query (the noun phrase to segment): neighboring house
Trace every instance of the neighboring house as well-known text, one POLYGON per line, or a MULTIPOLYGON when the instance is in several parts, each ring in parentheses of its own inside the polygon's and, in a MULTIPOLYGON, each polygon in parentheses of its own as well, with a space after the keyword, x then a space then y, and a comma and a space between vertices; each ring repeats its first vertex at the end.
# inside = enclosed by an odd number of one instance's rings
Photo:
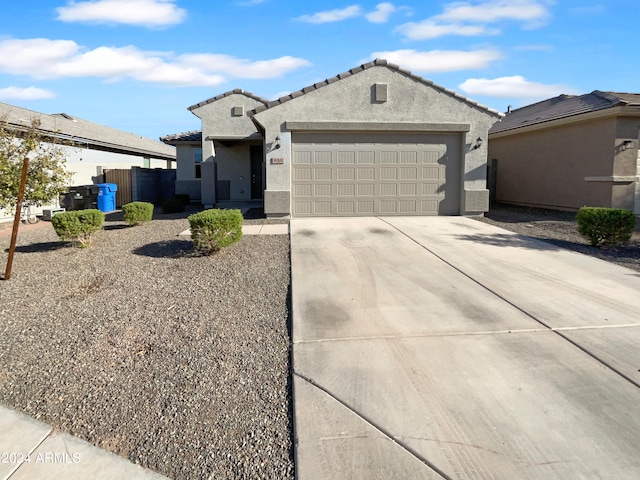
MULTIPOLYGON (((94 123, 62 113, 49 115, 6 104, 0 102, 0 120, 8 122, 10 128, 20 131, 28 127, 34 117, 41 121, 40 130, 44 137, 54 137, 65 141, 69 144, 61 147, 65 152, 67 158, 66 169, 74 173, 70 185, 86 185, 104 182, 103 171, 107 169, 128 169, 134 166, 158 168, 173 168, 176 156, 175 148, 154 140, 94 123)), ((0 222, 13 219, 7 212, 0 211, 0 222)))
POLYGON ((495 172, 495 200, 502 203, 557 209, 576 210, 584 206, 596 206, 628 209, 640 214, 640 158, 638 147, 640 136, 640 94, 603 92, 597 91, 579 96, 563 95, 512 111, 492 127, 489 133, 489 162, 495 172))
POLYGON ((466 215, 477 214, 487 211, 489 195, 486 186, 486 132, 502 115, 383 60, 376 60, 273 101, 236 89, 188 108, 202 120, 202 131, 162 137, 162 141, 178 147, 178 158, 176 192, 195 194, 200 183, 201 201, 207 208, 225 200, 263 199, 266 216, 466 215))

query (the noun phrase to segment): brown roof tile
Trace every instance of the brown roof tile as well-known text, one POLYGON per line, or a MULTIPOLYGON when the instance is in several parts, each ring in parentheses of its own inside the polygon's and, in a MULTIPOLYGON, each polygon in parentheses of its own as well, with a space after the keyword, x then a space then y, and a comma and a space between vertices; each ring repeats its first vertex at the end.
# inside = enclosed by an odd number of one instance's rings
POLYGON ((628 94, 600 91, 596 90, 590 93, 578 96, 564 94, 511 111, 490 129, 489 133, 493 134, 551 121, 619 106, 640 104, 640 94, 628 94))
POLYGON ((189 142, 202 142, 202 131, 190 131, 176 134, 167 135, 160 138, 161 141, 167 144, 172 145, 176 143, 189 142))
POLYGON ((269 102, 269 100, 258 96, 252 93, 239 88, 229 91, 188 107, 189 112, 193 110, 221 99, 234 94, 241 94, 246 96, 250 98, 265 104, 269 102))

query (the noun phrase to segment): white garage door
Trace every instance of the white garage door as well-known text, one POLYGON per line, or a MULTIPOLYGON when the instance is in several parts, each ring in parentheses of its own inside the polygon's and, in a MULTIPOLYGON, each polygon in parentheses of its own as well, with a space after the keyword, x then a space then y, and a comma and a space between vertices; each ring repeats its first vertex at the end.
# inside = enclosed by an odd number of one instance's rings
POLYGON ((378 133, 294 133, 292 135, 293 148, 292 171, 292 216, 451 215, 460 214, 460 134, 378 133))

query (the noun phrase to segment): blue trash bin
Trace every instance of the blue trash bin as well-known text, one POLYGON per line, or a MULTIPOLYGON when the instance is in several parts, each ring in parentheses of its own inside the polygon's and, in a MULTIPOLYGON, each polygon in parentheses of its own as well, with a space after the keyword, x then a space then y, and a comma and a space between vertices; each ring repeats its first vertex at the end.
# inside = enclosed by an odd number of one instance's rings
POLYGON ((102 184, 98 184, 97 186, 99 189, 97 201, 98 210, 105 212, 110 212, 116 210, 116 198, 117 184, 107 183, 102 184))

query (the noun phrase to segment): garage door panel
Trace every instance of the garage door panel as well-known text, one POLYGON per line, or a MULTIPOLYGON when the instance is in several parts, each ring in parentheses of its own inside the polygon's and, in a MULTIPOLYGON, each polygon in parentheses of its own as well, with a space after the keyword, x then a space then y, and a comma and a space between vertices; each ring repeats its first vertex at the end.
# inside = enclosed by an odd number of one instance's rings
POLYGON ((313 179, 322 181, 325 180, 332 180, 334 177, 332 168, 321 167, 317 167, 313 169, 313 179))
POLYGON ((338 152, 337 153, 337 163, 340 164, 355 164, 356 162, 356 156, 357 152, 355 151, 340 151, 338 152))
POLYGON ((312 197, 312 185, 310 184, 297 184, 293 186, 293 193, 294 197, 298 198, 303 197, 312 197))
POLYGON ((293 214, 298 216, 319 215, 430 215, 459 213, 460 163, 460 134, 410 134, 388 133, 372 134, 350 133, 307 133, 299 134, 294 132, 292 136, 293 145, 292 190, 293 214))
POLYGON ((298 167, 293 169, 293 181, 311 181, 313 176, 313 169, 304 167, 298 167))
POLYGON ((375 162, 375 151, 358 151, 357 154, 357 163, 360 164, 374 164, 375 162))
POLYGON ((380 196, 391 196, 396 197, 398 194, 398 185, 395 183, 388 184, 386 183, 384 184, 380 184, 380 196))
POLYGON ((332 201, 319 201, 317 200, 313 202, 313 210, 314 214, 319 215, 330 215, 332 212, 332 201))
POLYGON ((360 197, 371 197, 375 196, 375 184, 371 183, 362 183, 357 185, 357 196, 360 197))
POLYGON ((313 190, 313 196, 316 197, 332 197, 333 195, 333 185, 329 184, 315 184, 313 190))
POLYGON ((360 180, 375 180, 376 176, 375 175, 376 168, 365 168, 361 167, 357 169, 357 179, 360 180))

